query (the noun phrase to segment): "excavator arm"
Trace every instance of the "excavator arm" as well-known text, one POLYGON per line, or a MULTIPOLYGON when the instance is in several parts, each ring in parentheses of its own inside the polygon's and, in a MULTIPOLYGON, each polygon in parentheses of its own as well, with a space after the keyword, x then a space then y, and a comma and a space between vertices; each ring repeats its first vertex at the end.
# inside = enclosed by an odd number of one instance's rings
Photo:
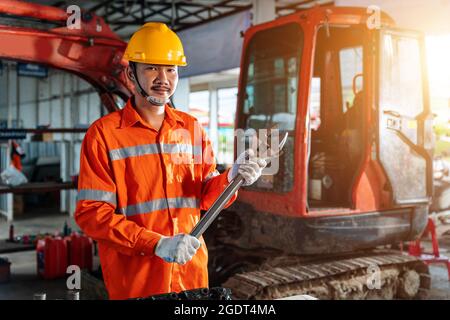
POLYGON ((0 59, 12 60, 39 64, 66 71, 77 75, 90 83, 98 92, 103 103, 109 112, 118 109, 113 96, 117 95, 125 101, 131 94, 131 84, 127 82, 123 71, 128 64, 122 58, 126 45, 109 27, 100 16, 81 10, 79 28, 69 28, 66 23, 72 14, 58 8, 13 0, 1 0, 0 5, 0 14, 3 18, 0 22, 0 59))

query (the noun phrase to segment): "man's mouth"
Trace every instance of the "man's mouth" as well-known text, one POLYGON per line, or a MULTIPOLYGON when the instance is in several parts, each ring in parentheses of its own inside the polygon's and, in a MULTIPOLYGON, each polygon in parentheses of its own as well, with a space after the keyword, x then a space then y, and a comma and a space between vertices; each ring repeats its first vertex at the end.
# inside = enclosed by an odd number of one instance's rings
POLYGON ((161 86, 155 86, 151 87, 151 90, 159 93, 168 93, 170 92, 170 88, 161 86))

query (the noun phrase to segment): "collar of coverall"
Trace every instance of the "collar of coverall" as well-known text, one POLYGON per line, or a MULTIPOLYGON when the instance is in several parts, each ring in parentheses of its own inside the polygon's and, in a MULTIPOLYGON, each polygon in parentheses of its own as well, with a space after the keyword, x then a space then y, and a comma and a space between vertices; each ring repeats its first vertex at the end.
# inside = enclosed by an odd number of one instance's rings
MULTIPOLYGON (((138 122, 146 126, 148 126, 138 113, 133 106, 131 97, 127 102, 125 106, 122 111, 121 124, 120 128, 124 128, 135 125, 138 122)), ((180 116, 176 114, 176 113, 167 103, 165 106, 165 117, 164 121, 168 121, 171 126, 174 126, 178 122, 184 125, 184 122, 180 116)))

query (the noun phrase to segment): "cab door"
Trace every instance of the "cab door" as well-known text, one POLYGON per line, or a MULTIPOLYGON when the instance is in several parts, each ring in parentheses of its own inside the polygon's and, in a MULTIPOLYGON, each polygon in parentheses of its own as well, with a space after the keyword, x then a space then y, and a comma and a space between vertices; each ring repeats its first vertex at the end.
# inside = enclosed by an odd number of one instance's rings
POLYGON ((432 115, 430 111, 429 102, 426 69, 424 63, 424 39, 420 33, 405 30, 381 29, 379 33, 378 58, 379 73, 378 108, 378 159, 382 165, 389 180, 395 204, 428 203, 432 193, 432 156, 434 145, 434 141, 432 125, 432 115))

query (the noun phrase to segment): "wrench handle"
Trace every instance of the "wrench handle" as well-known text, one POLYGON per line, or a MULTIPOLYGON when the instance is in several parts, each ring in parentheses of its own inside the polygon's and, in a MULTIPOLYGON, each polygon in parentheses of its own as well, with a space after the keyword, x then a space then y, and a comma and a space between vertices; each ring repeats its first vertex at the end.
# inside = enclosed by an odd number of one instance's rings
POLYGON ((189 235, 199 238, 206 230, 216 218, 221 211, 235 193, 241 186, 244 182, 242 175, 238 174, 227 186, 219 197, 215 201, 193 229, 189 235))

